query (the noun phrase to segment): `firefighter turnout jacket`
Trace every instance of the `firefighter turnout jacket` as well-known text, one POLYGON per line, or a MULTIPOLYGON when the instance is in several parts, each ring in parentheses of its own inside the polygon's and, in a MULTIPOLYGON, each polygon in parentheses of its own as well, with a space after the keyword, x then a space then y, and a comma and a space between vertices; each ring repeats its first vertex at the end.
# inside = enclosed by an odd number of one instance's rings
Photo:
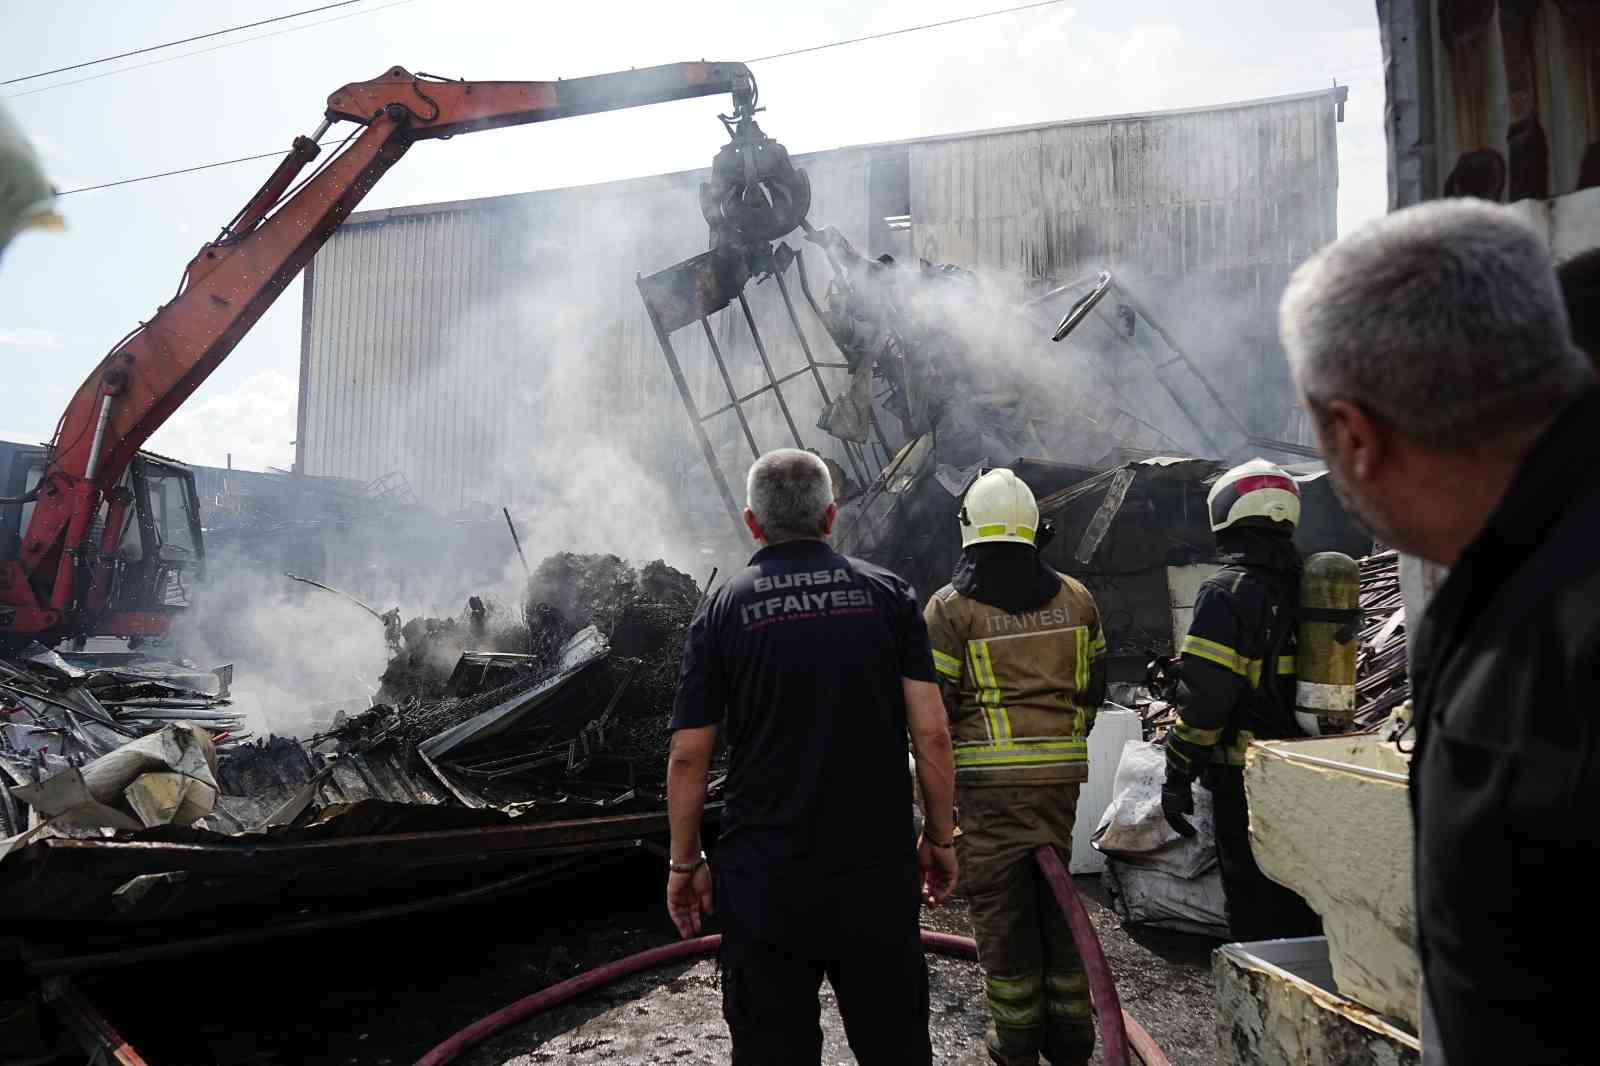
POLYGON ((1296 620, 1301 564, 1290 537, 1264 530, 1238 529, 1219 534, 1219 548, 1224 567, 1200 587, 1189 632, 1181 645, 1181 671, 1175 699, 1179 715, 1166 744, 1169 772, 1192 780, 1210 765, 1243 766, 1245 750, 1252 739, 1277 739, 1303 735, 1294 716, 1296 669, 1296 620))
POLYGON ((957 786, 1080 783, 1087 778, 1087 738, 1104 691, 1103 657, 1106 645, 1094 600, 1083 584, 1062 575, 1059 591, 1039 608, 1014 613, 961 594, 950 584, 931 597, 925 612, 936 669, 944 682, 951 714, 957 786))

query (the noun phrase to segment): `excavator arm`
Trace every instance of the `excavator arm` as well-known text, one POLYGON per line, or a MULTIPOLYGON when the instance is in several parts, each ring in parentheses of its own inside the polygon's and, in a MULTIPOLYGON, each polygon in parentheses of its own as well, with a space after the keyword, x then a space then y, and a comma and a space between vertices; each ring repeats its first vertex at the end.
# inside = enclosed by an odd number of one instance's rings
POLYGON ((161 612, 106 612, 118 541, 132 499, 119 485, 141 446, 215 369, 378 181, 414 141, 726 92, 735 96, 734 116, 746 122, 754 111, 755 86, 748 68, 739 63, 690 62, 552 82, 476 82, 442 79, 393 68, 374 80, 346 85, 329 97, 325 120, 314 136, 297 138, 285 159, 216 240, 203 246, 185 270, 178 294, 112 350, 76 392, 61 420, 15 558, 0 562, 0 635, 53 638, 87 634, 138 636, 164 632, 169 617, 161 612), (321 151, 316 141, 339 120, 364 126, 295 189, 290 187, 321 151))

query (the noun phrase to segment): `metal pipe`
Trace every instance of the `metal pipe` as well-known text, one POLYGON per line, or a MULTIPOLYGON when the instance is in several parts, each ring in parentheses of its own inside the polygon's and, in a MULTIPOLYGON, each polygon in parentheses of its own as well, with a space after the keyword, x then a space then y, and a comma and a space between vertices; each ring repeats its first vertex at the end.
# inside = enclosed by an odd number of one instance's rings
POLYGON ((84 480, 92 482, 96 474, 104 440, 105 432, 109 422, 113 394, 108 390, 103 394, 100 410, 85 469, 84 480))
MULTIPOLYGON (((750 393, 736 398, 734 402, 723 406, 707 413, 704 417, 708 420, 750 401, 774 389, 774 385, 767 385, 757 389, 750 393)), ((806 367, 779 378, 775 384, 785 383, 797 377, 804 376, 810 372, 806 367)))
POLYGON ((731 408, 735 411, 752 452, 753 457, 759 458, 760 450, 754 438, 752 430, 740 405, 741 401, 738 396, 707 318, 703 317, 699 320, 719 371, 729 395, 731 403, 703 417, 702 421, 731 408))
POLYGON ((325 117, 322 122, 309 138, 311 141, 316 142, 320 141, 321 137, 326 134, 333 124, 334 119, 325 117))
POLYGON ((521 545, 519 537, 507 507, 503 507, 502 511, 526 576, 531 576, 531 572, 521 545))
POLYGON ((54 1006, 74 1035, 92 1063, 113 1063, 119 1066, 146 1066, 146 1060, 120 1035, 110 1022, 65 978, 48 983, 44 991, 45 999, 54 1006))

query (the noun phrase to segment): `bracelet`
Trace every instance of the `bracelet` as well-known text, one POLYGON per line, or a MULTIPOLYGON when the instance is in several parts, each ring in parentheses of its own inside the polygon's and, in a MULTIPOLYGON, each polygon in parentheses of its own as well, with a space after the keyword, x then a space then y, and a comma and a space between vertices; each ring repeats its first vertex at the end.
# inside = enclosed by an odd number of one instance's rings
POLYGON ((707 864, 707 859, 703 852, 696 859, 688 863, 669 862, 669 872, 676 874, 691 874, 707 864))

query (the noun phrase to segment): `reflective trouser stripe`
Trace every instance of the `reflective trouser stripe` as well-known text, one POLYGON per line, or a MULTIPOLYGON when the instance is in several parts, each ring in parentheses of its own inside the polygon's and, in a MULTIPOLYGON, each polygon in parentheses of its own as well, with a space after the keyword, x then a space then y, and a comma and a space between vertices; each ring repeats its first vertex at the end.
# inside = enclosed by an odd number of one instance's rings
POLYGON ((1085 1020, 1092 1017, 1092 1004, 1086 975, 1082 973, 1066 973, 1062 974, 1047 974, 1045 979, 1046 1007, 1050 1015, 1077 1020, 1085 1020))
POLYGON ((1043 1020, 1044 1008, 1042 982, 1038 976, 1030 975, 1013 978, 989 975, 985 978, 987 1002, 993 1019, 997 1026, 1024 1027, 1037 1025, 1043 1020))

